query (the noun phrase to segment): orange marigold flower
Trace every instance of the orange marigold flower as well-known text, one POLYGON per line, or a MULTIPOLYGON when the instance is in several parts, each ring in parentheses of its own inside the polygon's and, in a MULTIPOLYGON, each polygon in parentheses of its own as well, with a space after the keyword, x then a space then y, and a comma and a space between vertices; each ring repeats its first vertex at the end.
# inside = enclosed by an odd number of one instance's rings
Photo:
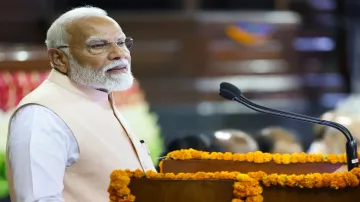
POLYGON ((254 161, 253 159, 254 163, 264 163, 265 162, 264 159, 263 153, 260 151, 256 151, 256 153, 255 151, 253 155, 254 157, 254 161))
POLYGON ((130 189, 127 187, 123 187, 125 188, 120 189, 118 192, 120 196, 123 196, 131 194, 130 193, 130 189))
POLYGON ((160 173, 163 173, 163 161, 162 159, 159 163, 160 173))
POLYGON ((307 158, 307 162, 313 163, 313 161, 314 163, 316 158, 315 154, 308 154, 307 158))
POLYGON ((272 158, 272 154, 268 153, 263 153, 264 162, 268 162, 272 161, 273 157, 272 158))
POLYGON ((177 176, 173 173, 165 173, 164 176, 164 178, 169 179, 175 179, 176 177, 177 176))
POLYGON ((360 167, 356 168, 355 168, 350 171, 352 173, 358 177, 359 179, 360 177, 360 167))
POLYGON ((343 174, 346 184, 351 187, 357 187, 359 184, 359 178, 358 180, 357 176, 350 172, 344 172, 343 174))
POLYGON ((296 175, 292 174, 293 175, 287 176, 286 186, 292 187, 296 187, 298 184, 298 183, 296 179, 296 175))
POLYGON ((313 174, 314 178, 314 182, 315 181, 314 185, 316 188, 320 188, 323 187, 323 178, 321 174, 319 173, 315 173, 313 174))
POLYGON ((264 200, 262 195, 258 195, 256 196, 251 196, 246 198, 245 202, 262 202, 264 200))
POLYGON ((238 161, 245 161, 246 159, 246 155, 244 154, 235 153, 237 154, 233 154, 233 160, 238 161))
POLYGON ((308 155, 305 153, 303 152, 299 154, 298 158, 298 162, 301 163, 306 163, 307 161, 308 155))
POLYGON ((330 154, 327 158, 329 161, 329 162, 334 164, 338 163, 338 156, 334 154, 330 154))
POLYGON ((230 202, 245 202, 243 200, 239 199, 232 199, 232 201, 230 202))
POLYGON ((224 158, 224 160, 233 160, 233 154, 230 152, 225 152, 223 156, 224 158))
POLYGON ((290 161, 292 163, 298 163, 299 162, 299 158, 300 154, 296 153, 292 153, 294 154, 291 154, 290 161))
POLYGON ((285 186, 287 182, 288 178, 287 175, 283 174, 279 174, 281 175, 278 175, 277 181, 278 179, 278 185, 283 186, 285 186))
POLYGON ((262 171, 257 171, 259 172, 249 172, 248 175, 252 178, 253 178, 258 181, 260 181, 265 175, 266 177, 266 173, 262 171))
POLYGON ((255 161, 254 160, 254 152, 250 152, 246 154, 246 161, 251 162, 255 161))
POLYGON ((133 172, 133 176, 136 178, 140 178, 144 176, 145 173, 140 169, 138 169, 133 172))

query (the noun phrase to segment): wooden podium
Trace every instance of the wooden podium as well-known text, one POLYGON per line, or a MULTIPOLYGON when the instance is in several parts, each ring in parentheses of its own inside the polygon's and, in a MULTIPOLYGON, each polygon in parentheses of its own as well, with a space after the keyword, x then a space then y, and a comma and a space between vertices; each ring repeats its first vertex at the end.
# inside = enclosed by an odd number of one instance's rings
MULTIPOLYGON (((209 180, 140 180, 132 180, 129 187, 132 194, 136 196, 136 202, 230 202, 234 199, 233 192, 233 181, 209 180)), ((321 201, 332 202, 349 202, 360 197, 360 187, 352 188, 345 188, 336 190, 328 188, 315 188, 311 189, 301 188, 292 188, 282 187, 274 187, 264 188, 262 195, 265 202, 317 202, 321 201)))
MULTIPOLYGON (((324 157, 323 162, 308 162, 283 164, 273 161, 262 163, 257 163, 244 161, 222 160, 195 160, 191 159, 175 160, 164 160, 162 166, 162 173, 155 174, 150 172, 145 174, 138 170, 136 174, 129 175, 128 183, 116 183, 116 179, 125 179, 124 176, 120 177, 116 177, 112 174, 109 191, 114 197, 117 188, 122 184, 129 188, 129 192, 134 196, 136 202, 231 202, 259 202, 263 201, 268 202, 312 202, 325 201, 329 202, 346 201, 351 201, 360 197, 360 188, 359 184, 360 176, 360 168, 356 168, 348 172, 333 172, 343 165, 342 159, 338 162, 333 160, 329 161, 330 157, 324 157), (262 192, 251 192, 259 188, 262 192), (237 193, 249 194, 244 196, 237 193)), ((135 201, 133 200, 120 200, 116 199, 110 201, 135 201)), ((132 173, 129 171, 120 171, 123 173, 132 173)))
POLYGON ((242 161, 240 162, 236 161, 220 160, 183 160, 185 161, 177 160, 163 160, 163 168, 162 172, 167 173, 183 173, 206 172, 229 171, 236 171, 244 173, 252 172, 257 171, 262 171, 268 174, 276 173, 287 174, 300 174, 323 173, 331 173, 335 171, 343 165, 339 163, 335 164, 329 163, 310 163, 282 164, 277 164, 273 162, 263 163, 262 164, 258 163, 246 162, 242 161))

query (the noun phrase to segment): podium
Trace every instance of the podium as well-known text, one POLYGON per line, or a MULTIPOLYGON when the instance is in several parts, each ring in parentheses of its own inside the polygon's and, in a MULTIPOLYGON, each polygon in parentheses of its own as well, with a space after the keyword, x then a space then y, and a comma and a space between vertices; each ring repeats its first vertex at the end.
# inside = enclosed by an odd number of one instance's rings
MULTIPOLYGON (((132 180, 129 187, 132 194, 134 194, 136 198, 135 202, 230 202, 234 199, 233 192, 233 181, 209 180, 132 180)), ((314 202, 325 201, 330 202, 351 201, 359 197, 360 197, 360 188, 345 188, 336 190, 328 188, 315 188, 311 189, 301 188, 273 187, 263 189, 262 197, 264 202, 314 202)))
POLYGON ((243 202, 259 202, 263 201, 268 202, 317 202, 322 200, 327 202, 350 201, 360 197, 360 168, 356 168, 350 171, 342 172, 333 172, 345 163, 345 155, 317 155, 316 159, 311 158, 315 156, 304 154, 300 155, 272 155, 259 153, 255 154, 256 158, 250 158, 255 153, 245 154, 245 160, 235 158, 240 156, 217 153, 213 155, 193 150, 184 150, 168 154, 162 165, 163 173, 148 172, 115 170, 111 175, 111 182, 109 187, 110 201, 165 202, 243 202), (217 159, 210 160, 205 158, 214 158, 215 155, 217 159), (261 154, 267 158, 261 159, 261 154), (257 161, 266 161, 261 163, 257 161))
POLYGON ((268 174, 278 173, 285 174, 298 174, 325 173, 331 173, 335 171, 345 164, 338 163, 334 164, 330 163, 307 163, 285 164, 277 164, 273 162, 263 163, 264 164, 249 162, 240 162, 224 160, 186 160, 182 161, 178 160, 164 160, 162 164, 163 164, 162 172, 167 173, 182 173, 205 172, 230 171, 238 171, 244 173, 252 172, 260 170, 268 174))

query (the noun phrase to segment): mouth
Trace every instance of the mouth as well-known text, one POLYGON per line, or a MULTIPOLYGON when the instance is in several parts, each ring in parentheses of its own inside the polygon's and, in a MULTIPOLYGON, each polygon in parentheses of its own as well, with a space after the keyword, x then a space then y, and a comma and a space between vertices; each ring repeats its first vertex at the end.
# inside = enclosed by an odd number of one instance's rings
POLYGON ((106 71, 108 73, 123 73, 127 72, 127 67, 125 66, 119 66, 112 68, 106 71))

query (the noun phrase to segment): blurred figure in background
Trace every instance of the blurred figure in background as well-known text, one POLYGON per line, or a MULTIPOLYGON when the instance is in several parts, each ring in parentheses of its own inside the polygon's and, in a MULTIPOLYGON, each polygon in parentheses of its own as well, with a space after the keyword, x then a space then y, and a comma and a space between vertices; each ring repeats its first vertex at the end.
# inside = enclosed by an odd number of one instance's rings
MULTIPOLYGON (((165 156, 170 152, 182 149, 189 149, 191 148, 196 150, 203 151, 211 152, 218 151, 218 147, 214 144, 211 138, 204 134, 194 134, 190 133, 190 134, 181 135, 170 139, 165 145, 165 146, 164 150, 160 157, 161 158, 165 156)), ((157 165, 156 168, 159 172, 159 165, 157 165)))
POLYGON ((303 152, 303 149, 301 143, 293 133, 283 128, 274 126, 272 127, 268 127, 261 130, 255 138, 260 146, 260 151, 272 153, 278 153, 282 154, 289 153, 299 153, 303 152))
MULTIPOLYGON (((314 139, 309 148, 307 152, 307 153, 318 154, 324 154, 329 153, 327 146, 325 142, 325 135, 326 133, 329 129, 329 127, 321 125, 316 124, 314 127, 314 139)), ((330 121, 332 121, 334 117, 334 112, 332 111, 331 111, 324 113, 320 118, 320 119, 330 121)))
MULTIPOLYGON (((359 146, 360 136, 360 95, 353 95, 338 104, 336 108, 333 110, 333 114, 330 120, 345 126, 349 130, 358 144, 358 152, 360 148, 359 146)), ((327 127, 324 134, 324 143, 327 150, 323 153, 330 154, 342 154, 346 152, 345 146, 346 142, 346 139, 343 134, 339 131, 333 128, 327 127)))
POLYGON ((265 153, 272 153, 274 149, 274 144, 275 146, 274 140, 268 136, 267 136, 256 134, 254 137, 254 138, 258 145, 258 150, 265 153))
POLYGON ((225 130, 220 130, 215 132, 214 135, 215 140, 214 140, 216 145, 219 145, 224 152, 241 153, 246 153, 256 151, 258 150, 258 146, 255 140, 248 134, 242 131, 233 129, 229 129, 225 130))

